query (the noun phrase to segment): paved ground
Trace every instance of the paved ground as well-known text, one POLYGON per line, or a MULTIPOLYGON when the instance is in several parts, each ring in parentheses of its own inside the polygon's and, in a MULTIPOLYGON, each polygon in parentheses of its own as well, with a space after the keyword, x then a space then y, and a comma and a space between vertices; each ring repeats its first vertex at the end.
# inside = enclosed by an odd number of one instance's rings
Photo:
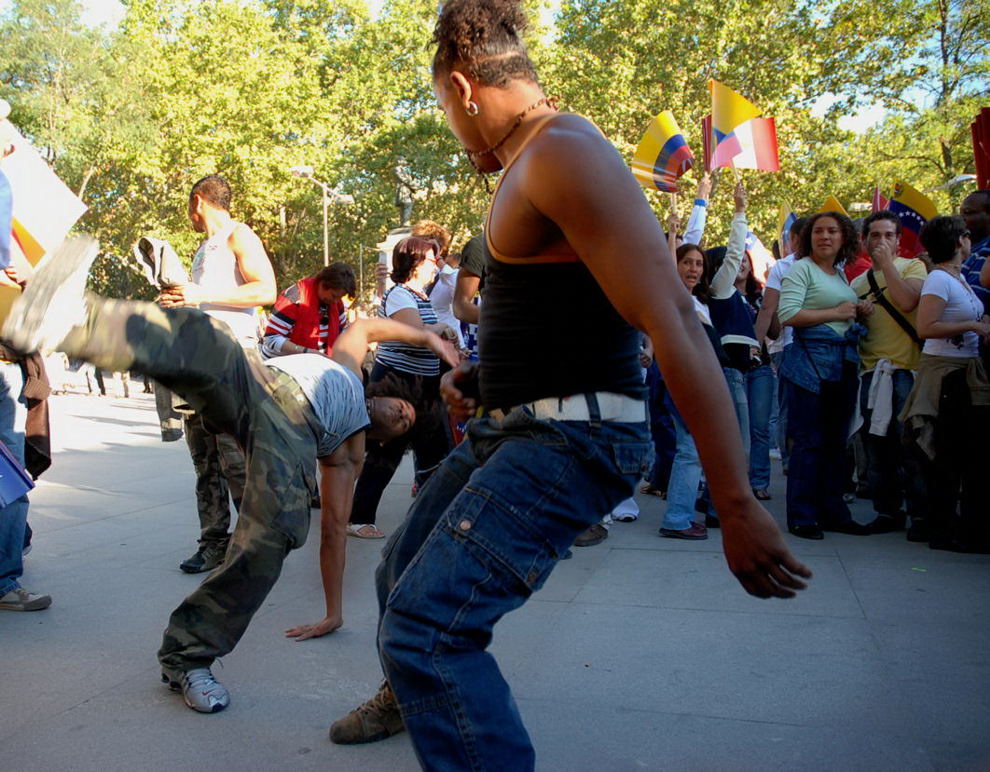
MULTIPOLYGON (((644 515, 634 524, 616 524, 608 541, 561 564, 540 594, 499 626, 494 647, 534 738, 541 770, 732 769, 990 770, 990 558, 933 552, 894 534, 867 538, 833 535, 818 543, 792 540, 794 549, 817 573, 812 588, 794 602, 758 601, 743 594, 724 567, 717 530, 706 543, 681 543, 656 537, 662 501, 640 497, 644 515)), ((235 652, 216 670, 234 695, 230 709, 214 716, 196 715, 159 684, 154 654, 169 611, 201 578, 180 573, 176 566, 194 547, 196 524, 190 463, 184 443, 160 443, 152 401, 143 396, 128 400, 71 395, 51 400, 59 448, 56 464, 32 495, 31 521, 37 534, 23 582, 56 598, 51 610, 30 614, 0 613, 0 768, 7 770, 199 770, 223 767, 247 770, 409 770, 418 768, 405 735, 370 747, 335 747, 325 738, 328 723, 374 692, 380 676, 373 645, 376 614, 371 580, 381 542, 350 541, 344 629, 323 639, 298 643, 283 638, 284 628, 322 616, 316 535, 288 560, 281 580, 235 652)), ((390 531, 409 503, 409 470, 405 466, 385 497, 380 523, 390 531)), ((782 516, 782 480, 776 479, 772 510, 782 516)), ((858 504, 857 518, 869 520, 868 508, 858 504)))

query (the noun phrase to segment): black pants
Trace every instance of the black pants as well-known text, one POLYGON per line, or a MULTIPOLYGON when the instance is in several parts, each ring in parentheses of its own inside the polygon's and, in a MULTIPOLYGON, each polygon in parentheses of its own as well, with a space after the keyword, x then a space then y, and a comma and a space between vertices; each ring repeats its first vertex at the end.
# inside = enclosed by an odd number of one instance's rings
POLYGON ((406 382, 421 384, 422 397, 415 406, 416 418, 414 426, 408 433, 389 442, 380 444, 370 443, 362 472, 356 484, 350 521, 354 524, 375 523, 379 503, 385 488, 391 480, 407 448, 411 446, 414 454, 415 480, 420 488, 451 450, 452 445, 446 411, 439 397, 439 377, 419 377, 376 363, 369 380, 374 383, 390 375, 406 382))
POLYGON ((990 533, 988 513, 990 506, 986 493, 986 439, 990 434, 990 407, 972 405, 965 371, 957 371, 943 378, 935 433, 935 458, 930 463, 929 491, 930 495, 930 538, 933 543, 946 544, 955 541, 969 545, 986 542, 990 533))

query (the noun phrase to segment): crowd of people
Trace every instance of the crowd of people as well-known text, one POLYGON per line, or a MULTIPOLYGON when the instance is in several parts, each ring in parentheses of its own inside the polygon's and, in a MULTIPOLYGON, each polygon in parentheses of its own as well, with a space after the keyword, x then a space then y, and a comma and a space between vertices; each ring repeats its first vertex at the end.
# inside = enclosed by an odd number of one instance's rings
MULTIPOLYGON (((195 471, 200 536, 182 571, 211 573, 171 614, 159 654, 163 680, 194 710, 210 713, 227 708, 231 696, 210 670, 215 659, 232 651, 277 579, 286 556, 307 539, 312 504, 320 507, 319 559, 326 606, 323 619, 285 631, 298 640, 329 634, 343 625, 343 575, 347 538, 380 539, 378 505, 407 448, 414 453, 413 507, 386 545, 376 581, 381 617, 377 643, 385 679, 376 695, 330 727, 334 743, 368 743, 407 729, 423 766, 440 769, 533 768, 534 752, 507 685, 487 649, 495 623, 537 591, 570 548, 603 542, 611 522, 637 519, 636 490, 666 499, 658 536, 697 541, 721 527, 728 566, 751 595, 790 598, 811 574, 793 557, 767 511, 774 454, 786 475, 786 529, 797 538, 818 540, 828 531, 861 536, 898 531, 935 549, 990 553, 990 519, 978 491, 979 443, 989 429, 990 190, 968 195, 959 216, 936 216, 920 232, 925 255, 900 255, 900 218, 884 209, 856 223, 843 213, 825 210, 794 222, 786 249, 766 275, 759 275, 746 248, 748 193, 736 182, 727 244, 714 246, 705 236, 711 179, 703 178, 685 233, 663 229, 618 154, 589 120, 561 111, 544 95, 521 38, 527 19, 509 0, 449 0, 435 28, 434 88, 449 125, 480 173, 502 171, 483 228, 455 251, 449 229, 425 219, 395 245, 373 318, 352 318, 346 308, 360 291, 350 267, 336 262, 278 292, 272 264, 258 235, 231 215, 232 188, 216 173, 197 181, 189 194, 189 222, 205 237, 187 276, 167 244, 145 238, 134 253, 159 291, 156 304, 84 296, 85 277, 99 246, 86 236, 70 240, 31 278, 2 328, 0 437, 23 462, 26 386, 39 352, 56 350, 109 371, 134 371, 154 378, 163 420, 180 416, 195 471), (872 497, 875 519, 855 522, 847 505, 856 488, 872 497), (274 306, 260 331, 256 307, 274 306)), ((0 510, 0 610, 43 610, 52 599, 21 587, 28 501, 21 499, 0 510)))

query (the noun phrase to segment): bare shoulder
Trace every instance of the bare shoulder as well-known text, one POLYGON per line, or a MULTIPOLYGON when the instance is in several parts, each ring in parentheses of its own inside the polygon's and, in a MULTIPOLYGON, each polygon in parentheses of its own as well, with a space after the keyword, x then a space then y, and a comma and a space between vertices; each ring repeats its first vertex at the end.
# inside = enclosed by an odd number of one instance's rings
POLYGON ((231 245, 252 246, 261 244, 260 238, 246 223, 236 222, 229 237, 229 241, 231 245))
POLYGON ((568 174, 588 164, 624 165, 620 156, 614 147, 591 121, 577 114, 565 113, 552 120, 533 140, 524 156, 519 159, 527 168, 528 172, 540 175, 551 174, 568 174))

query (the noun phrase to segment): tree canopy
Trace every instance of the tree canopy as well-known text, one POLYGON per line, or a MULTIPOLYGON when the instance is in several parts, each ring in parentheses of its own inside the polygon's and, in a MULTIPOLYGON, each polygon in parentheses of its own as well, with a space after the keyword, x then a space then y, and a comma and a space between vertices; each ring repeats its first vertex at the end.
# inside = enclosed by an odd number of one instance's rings
MULTIPOLYGON (((319 189, 287 172, 293 165, 312 165, 317 178, 354 197, 354 205, 333 204, 330 214, 330 255, 356 265, 397 221, 394 168, 403 162, 415 187, 414 216, 435 219, 455 231, 455 249, 480 228, 489 195, 434 107, 428 43, 436 13, 436 0, 388 0, 374 19, 363 0, 126 0, 124 19, 113 31, 85 26, 76 0, 14 0, 0 19, 0 95, 12 104, 11 120, 30 136, 62 177, 90 206, 78 227, 97 235, 107 253, 95 280, 100 290, 121 296, 141 291, 120 272, 134 239, 146 232, 170 240, 181 255, 191 256, 196 239, 185 218, 188 192, 194 180, 213 171, 227 176, 235 191, 233 214, 256 229, 270 251, 282 286, 316 270, 322 261, 322 212, 319 189)), ((831 193, 844 202, 868 201, 874 184, 887 189, 896 177, 930 189, 973 169, 968 124, 990 93, 990 0, 840 0, 824 5, 803 0, 562 0, 552 27, 535 27, 529 45, 548 93, 560 94, 562 107, 591 117, 627 158, 654 114, 671 108, 700 159, 700 118, 709 111, 707 80, 717 77, 778 119, 781 173, 746 172, 753 228, 772 240, 779 200, 789 200, 799 211, 815 209, 831 193), (888 111, 882 123, 860 134, 841 129, 840 118, 877 103, 888 111)), ((730 184, 717 186, 708 241, 715 244, 727 232, 730 184)), ((934 195, 944 211, 958 204, 959 189, 934 195)), ((650 200, 661 215, 669 203, 657 195, 650 200)), ((540 2, 526 2, 537 19, 540 2)))

